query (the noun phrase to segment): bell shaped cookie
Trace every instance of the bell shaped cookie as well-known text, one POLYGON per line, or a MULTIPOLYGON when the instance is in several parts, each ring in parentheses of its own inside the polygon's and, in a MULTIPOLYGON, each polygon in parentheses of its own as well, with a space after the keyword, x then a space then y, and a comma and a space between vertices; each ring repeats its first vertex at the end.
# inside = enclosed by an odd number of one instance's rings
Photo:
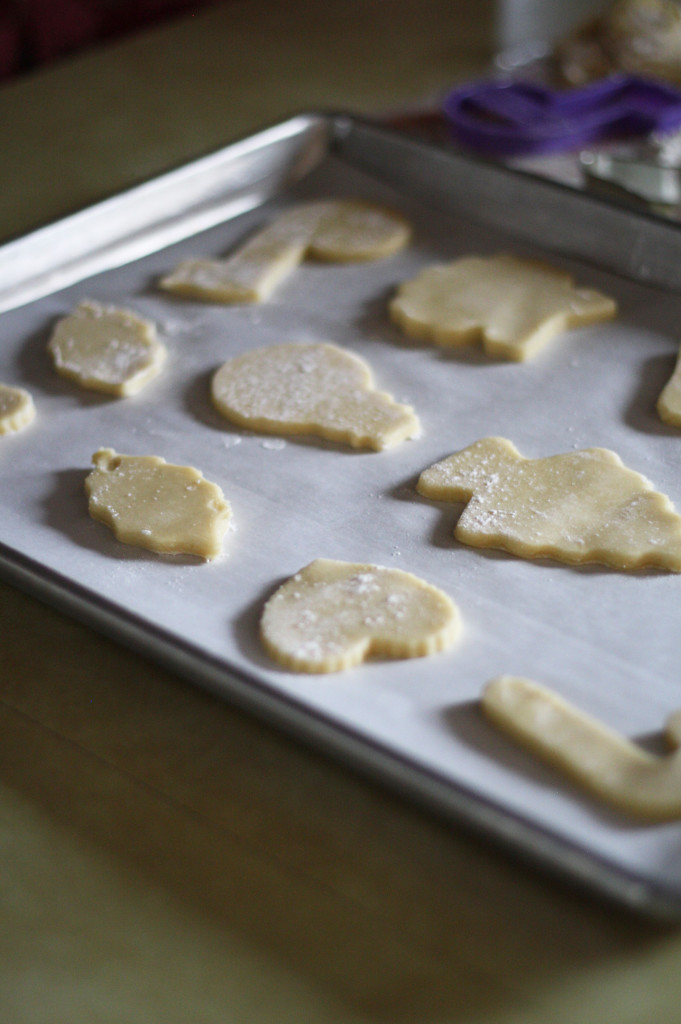
POLYGON ((395 402, 390 395, 375 388, 371 371, 367 363, 358 356, 329 342, 291 342, 247 352, 228 361, 215 374, 211 384, 212 401, 218 411, 232 422, 244 427, 273 434, 310 434, 356 447, 384 449, 417 435, 420 429, 419 422, 411 407, 395 402))

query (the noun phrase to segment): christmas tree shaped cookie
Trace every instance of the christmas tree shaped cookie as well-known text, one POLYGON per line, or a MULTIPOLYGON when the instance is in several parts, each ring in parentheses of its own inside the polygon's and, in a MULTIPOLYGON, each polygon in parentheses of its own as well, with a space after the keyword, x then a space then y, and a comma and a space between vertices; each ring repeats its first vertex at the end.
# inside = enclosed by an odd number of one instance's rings
POLYGON ((652 484, 637 472, 627 468, 613 451, 597 447, 538 459, 524 458, 508 439, 489 436, 431 466, 422 473, 417 484, 419 493, 435 500, 468 502, 455 527, 455 538, 475 547, 502 548, 525 559, 546 556, 570 563, 599 562, 625 571, 651 565, 677 572, 681 571, 681 517, 676 513, 668 497, 654 490, 652 484))

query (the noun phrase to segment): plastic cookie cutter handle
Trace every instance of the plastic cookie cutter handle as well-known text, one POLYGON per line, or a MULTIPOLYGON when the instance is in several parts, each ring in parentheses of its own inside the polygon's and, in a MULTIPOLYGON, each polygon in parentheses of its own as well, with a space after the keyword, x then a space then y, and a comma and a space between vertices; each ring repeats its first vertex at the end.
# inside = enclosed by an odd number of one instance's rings
POLYGON ((664 83, 632 75, 616 75, 579 89, 555 91, 535 83, 500 79, 473 83, 455 88, 445 98, 442 108, 455 140, 482 153, 498 157, 576 149, 603 140, 671 131, 681 125, 681 91, 664 83))

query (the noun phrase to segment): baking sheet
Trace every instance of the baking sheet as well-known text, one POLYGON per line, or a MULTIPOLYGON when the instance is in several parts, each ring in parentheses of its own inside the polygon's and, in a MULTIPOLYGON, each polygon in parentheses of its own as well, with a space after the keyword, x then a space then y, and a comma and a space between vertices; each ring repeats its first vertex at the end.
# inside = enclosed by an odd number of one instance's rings
POLYGON ((23 253, 24 267, 2 297, 0 380, 31 390, 39 416, 28 430, 0 442, 0 570, 6 578, 155 656, 190 678, 279 722, 436 807, 476 824, 514 848, 637 908, 665 917, 681 915, 681 825, 646 826, 602 807, 511 743, 482 718, 477 702, 484 682, 502 672, 535 678, 628 736, 654 742, 669 712, 681 704, 678 656, 680 576, 651 571, 624 575, 599 566, 573 567, 462 547, 451 536, 460 507, 425 501, 414 492, 420 470, 485 435, 502 434, 533 458, 597 445, 611 448, 681 507, 681 435, 658 420, 654 402, 675 365, 681 297, 640 277, 674 283, 668 260, 681 246, 678 230, 580 197, 413 142, 350 119, 309 115, 280 127, 0 250, 0 267, 23 253), (458 646, 432 658, 369 664, 332 676, 302 676, 277 669, 259 647, 258 621, 263 602, 278 584, 316 557, 378 563, 415 573, 449 593, 459 606, 465 627, 458 646), (449 352, 406 341, 388 321, 385 303, 397 284, 433 262, 500 250, 548 259, 619 301, 618 320, 566 333, 529 364, 495 363, 477 349, 449 352), (260 346, 293 339, 333 340, 368 359, 379 387, 414 406, 422 421, 423 436, 384 453, 357 451, 308 438, 277 439, 232 428, 209 405, 211 373, 228 357, 260 346), (238 240, 297 200, 323 196, 359 196, 395 205, 414 220, 414 245, 390 259, 362 265, 303 264, 265 305, 225 307, 175 299, 156 290, 155 281, 184 257, 226 254, 238 240), (87 513, 82 483, 99 446, 196 465, 223 489, 233 508, 235 528, 226 539, 224 557, 210 564, 158 556, 121 544, 87 513), (169 352, 165 371, 139 395, 122 401, 80 390, 55 375, 45 350, 52 324, 84 297, 126 306, 155 321, 169 352), (618 234, 584 248, 601 217, 618 234), (41 258, 51 231, 69 252, 41 258), (495 203, 471 204, 477 182, 495 203), (621 244, 627 233, 639 238, 634 255, 621 244), (206 188, 200 166, 211 168, 206 188))

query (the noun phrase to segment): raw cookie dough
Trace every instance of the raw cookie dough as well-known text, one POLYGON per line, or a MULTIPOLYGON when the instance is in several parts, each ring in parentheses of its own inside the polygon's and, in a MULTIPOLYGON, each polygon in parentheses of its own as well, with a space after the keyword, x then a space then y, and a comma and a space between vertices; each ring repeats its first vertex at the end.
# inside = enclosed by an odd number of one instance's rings
POLYGON ((681 352, 680 350, 673 374, 658 398, 657 407, 658 414, 663 421, 675 427, 681 427, 681 352))
POLYGON ((392 658, 408 658, 428 655, 446 649, 457 637, 461 626, 457 608, 448 596, 438 589, 407 572, 378 566, 318 558, 283 584, 266 603, 261 620, 261 639, 271 657, 286 668, 299 672, 326 673, 347 669, 374 655, 392 658))
POLYGON ((440 346, 460 347, 481 340, 485 351, 492 356, 521 361, 533 356, 557 334, 567 329, 613 318, 617 308, 613 300, 595 291, 575 287, 571 275, 543 263, 503 254, 487 258, 471 256, 428 268, 399 287, 389 306, 390 317, 408 336, 433 342, 440 346))
POLYGON ((403 249, 411 238, 411 224, 397 211, 372 203, 355 200, 331 200, 310 205, 310 209, 317 208, 318 219, 305 256, 318 260, 336 262, 360 262, 384 259, 403 249))
POLYGON ((225 260, 195 259, 184 261, 159 282, 162 288, 191 298, 226 303, 254 303, 266 301, 275 289, 306 257, 325 261, 352 262, 385 258, 407 245, 411 232, 410 225, 399 213, 374 204, 353 200, 331 200, 304 204, 288 211, 249 239, 225 260))
POLYGON ((615 807, 632 814, 658 821, 681 819, 681 712, 677 711, 667 721, 666 736, 674 752, 662 757, 653 755, 563 700, 555 693, 524 678, 502 676, 488 682, 482 694, 482 706, 489 719, 535 754, 573 778, 588 791, 615 807))
POLYGON ((82 387, 124 397, 137 393, 158 374, 166 356, 166 349, 157 339, 154 325, 130 311, 100 304, 93 301, 82 301, 72 313, 58 322, 47 347, 58 373, 77 382, 82 387))
POLYGON ((667 496, 655 491, 649 480, 624 466, 617 454, 606 449, 594 448, 537 459, 524 458, 508 439, 488 436, 423 471, 416 487, 422 495, 436 500, 469 502, 459 518, 454 535, 461 542, 482 548, 501 548, 525 558, 548 556, 569 563, 600 562, 624 571, 651 565, 681 572, 681 520, 667 496))
POLYGON ((249 352, 227 361, 214 375, 211 388, 213 404, 222 415, 241 426, 274 434, 314 434, 333 441, 344 442, 356 447, 387 448, 419 433, 419 422, 411 407, 397 403, 386 393, 375 389, 370 369, 361 358, 331 343, 325 342, 289 342, 249 352))
POLYGON ((7 385, 0 383, 0 435, 17 432, 28 426, 35 419, 35 407, 31 394, 24 389, 7 385))
POLYGON ((94 470, 87 476, 85 483, 90 515, 110 527, 119 541, 161 553, 195 555, 209 561, 222 552, 222 542, 231 518, 231 509, 219 486, 206 480, 201 472, 191 467, 169 464, 162 457, 121 455, 109 448, 103 448, 93 455, 94 470))

